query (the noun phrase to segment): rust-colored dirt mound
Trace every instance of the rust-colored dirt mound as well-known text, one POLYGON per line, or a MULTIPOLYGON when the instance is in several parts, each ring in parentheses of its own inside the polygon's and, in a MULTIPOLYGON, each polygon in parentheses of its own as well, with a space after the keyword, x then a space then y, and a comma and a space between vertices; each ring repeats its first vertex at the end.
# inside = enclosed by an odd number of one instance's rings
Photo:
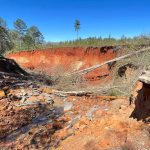
MULTIPOLYGON (((62 48, 42 50, 28 51, 19 52, 12 54, 8 54, 7 57, 16 60, 16 62, 20 64, 23 68, 40 71, 47 74, 51 74, 55 70, 63 72, 71 72, 83 69, 103 62, 114 58, 115 56, 116 58, 116 53, 113 49, 113 47, 100 47, 102 48, 95 47, 97 48, 90 47, 86 48, 80 47, 73 47, 71 48, 62 48)), ((102 76, 106 76, 109 75, 109 70, 108 66, 105 66, 101 68, 94 71, 86 76, 89 80, 93 80, 101 78, 102 76)))

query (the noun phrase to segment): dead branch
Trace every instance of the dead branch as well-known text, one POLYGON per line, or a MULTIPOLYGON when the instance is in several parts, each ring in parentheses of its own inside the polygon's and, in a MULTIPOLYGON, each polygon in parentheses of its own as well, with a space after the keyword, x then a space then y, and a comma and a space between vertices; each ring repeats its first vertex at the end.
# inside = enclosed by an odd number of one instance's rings
POLYGON ((60 96, 68 96, 66 95, 73 96, 85 96, 94 94, 96 92, 101 92, 106 90, 106 91, 110 89, 120 88, 120 86, 113 86, 111 87, 99 87, 99 89, 98 90, 90 91, 54 91, 53 95, 54 94, 60 96))
POLYGON ((95 95, 96 96, 92 95, 95 94, 93 92, 79 91, 73 91, 67 92, 59 91, 55 91, 54 94, 58 96, 67 96, 67 95, 72 96, 94 96, 94 98, 97 98, 110 101, 117 99, 127 99, 127 97, 125 96, 107 96, 103 95, 101 96, 97 95, 99 96, 95 95), (66 95, 64 95, 65 93, 66 95))
POLYGON ((62 96, 60 95, 64 95, 77 96, 84 96, 92 94, 94 92, 86 91, 71 91, 67 92, 59 91, 55 91, 54 94, 58 95, 62 96))

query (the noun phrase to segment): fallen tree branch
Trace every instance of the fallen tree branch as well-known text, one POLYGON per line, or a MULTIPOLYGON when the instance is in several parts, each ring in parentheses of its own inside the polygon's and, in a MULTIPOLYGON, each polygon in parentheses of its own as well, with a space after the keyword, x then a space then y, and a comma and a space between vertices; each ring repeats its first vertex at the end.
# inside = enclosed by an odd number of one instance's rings
POLYGON ((68 74, 65 76, 75 75, 73 74, 78 74, 83 75, 88 73, 92 71, 105 65, 113 62, 119 61, 123 59, 125 59, 131 57, 140 53, 144 53, 145 52, 150 51, 150 47, 146 48, 145 48, 139 51, 134 52, 120 57, 107 61, 101 64, 95 65, 85 69, 71 73, 72 74, 68 74))
POLYGON ((103 95, 101 96, 97 95, 93 95, 94 93, 93 92, 79 91, 73 91, 67 92, 59 91, 55 91, 54 94, 56 94, 58 96, 67 96, 67 95, 71 96, 94 96, 94 98, 98 98, 106 100, 110 100, 111 102, 111 100, 120 99, 127 99, 127 97, 125 96, 109 96, 103 95), (65 94, 66 94, 66 95, 62 95, 65 94))
POLYGON ((54 94, 58 95, 62 96, 60 95, 64 95, 77 96, 84 96, 92 94, 94 92, 88 91, 71 91, 67 92, 59 91, 55 91, 54 94))
POLYGON ((73 96, 85 96, 94 94, 95 92, 99 92, 103 91, 107 90, 106 91, 110 89, 120 88, 120 86, 114 86, 110 87, 99 87, 99 89, 98 90, 90 91, 66 91, 68 92, 64 91, 54 91, 53 94, 60 96, 68 96, 66 95, 73 96))

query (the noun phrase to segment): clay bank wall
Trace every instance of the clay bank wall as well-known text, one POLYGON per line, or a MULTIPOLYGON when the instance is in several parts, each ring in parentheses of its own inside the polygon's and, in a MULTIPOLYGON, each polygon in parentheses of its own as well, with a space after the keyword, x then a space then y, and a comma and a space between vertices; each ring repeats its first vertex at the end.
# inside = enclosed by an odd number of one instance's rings
MULTIPOLYGON (((102 48, 95 47, 97 48, 91 47, 86 48, 80 47, 76 47, 68 48, 70 47, 66 48, 57 48, 53 49, 53 48, 42 50, 25 51, 8 54, 6 57, 13 59, 22 67, 26 69, 29 69, 43 72, 47 74, 50 74, 55 71, 60 71, 71 72, 79 70, 84 69, 91 66, 102 63, 103 62, 112 59, 116 57, 116 53, 113 49, 113 47, 100 47, 102 48)), ((88 78, 92 80, 95 79, 100 78, 103 76, 107 76, 109 73, 109 69, 107 65, 103 67, 92 72, 85 76, 88 78)))

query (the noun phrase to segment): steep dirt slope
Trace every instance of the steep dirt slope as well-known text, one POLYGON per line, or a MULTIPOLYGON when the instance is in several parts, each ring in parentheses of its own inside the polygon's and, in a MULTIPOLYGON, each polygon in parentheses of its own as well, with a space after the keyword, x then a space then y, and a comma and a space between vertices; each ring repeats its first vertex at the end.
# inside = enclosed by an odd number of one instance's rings
MULTIPOLYGON (((18 63, 24 68, 30 69, 32 70, 41 71, 47 74, 51 74, 55 70, 62 72, 70 72, 82 69, 89 67, 93 65, 99 64, 105 61, 112 59, 116 56, 116 52, 115 52, 113 47, 107 47, 95 48, 91 47, 85 48, 79 47, 76 47, 72 48, 63 48, 51 49, 43 50, 27 51, 19 52, 12 54, 8 54, 7 57, 10 58, 14 59, 18 63)), ((91 79, 96 79, 109 74, 109 71, 108 66, 105 66, 92 72, 87 75, 87 78, 91 79)))

